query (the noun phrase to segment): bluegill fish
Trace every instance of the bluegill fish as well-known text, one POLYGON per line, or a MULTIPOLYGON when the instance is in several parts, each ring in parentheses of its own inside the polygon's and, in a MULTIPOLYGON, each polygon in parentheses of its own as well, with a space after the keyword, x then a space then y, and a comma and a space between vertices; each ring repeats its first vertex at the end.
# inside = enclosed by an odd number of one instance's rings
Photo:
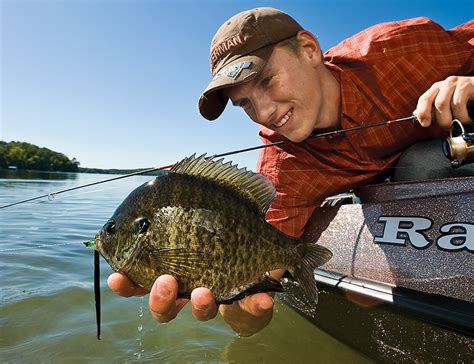
POLYGON ((179 297, 189 297, 192 290, 197 287, 208 287, 218 303, 228 303, 256 292, 283 291, 281 282, 271 278, 264 273, 276 269, 287 269, 299 284, 307 297, 315 303, 317 299, 317 290, 313 273, 315 268, 329 260, 332 255, 329 250, 312 242, 303 241, 285 235, 265 221, 265 215, 276 194, 275 188, 269 180, 262 175, 204 156, 199 157, 191 156, 176 164, 168 174, 156 178, 134 190, 121 204, 96 236, 95 247, 115 271, 123 273, 137 285, 150 290, 157 277, 163 274, 170 274, 178 280, 179 297))

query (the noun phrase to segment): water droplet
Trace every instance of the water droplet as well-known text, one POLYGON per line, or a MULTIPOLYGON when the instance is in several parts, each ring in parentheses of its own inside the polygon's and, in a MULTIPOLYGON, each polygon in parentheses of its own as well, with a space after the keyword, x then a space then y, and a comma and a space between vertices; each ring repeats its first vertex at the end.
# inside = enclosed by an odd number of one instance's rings
POLYGON ((53 201, 55 197, 55 195, 53 192, 52 194, 48 194, 48 199, 49 201, 53 201))
POLYGON ((137 328, 138 333, 138 337, 136 338, 138 349, 139 351, 134 353, 134 355, 139 361, 142 357, 142 353, 144 352, 143 345, 142 337, 143 335, 143 316, 144 298, 142 295, 138 312, 139 320, 139 324, 137 328))

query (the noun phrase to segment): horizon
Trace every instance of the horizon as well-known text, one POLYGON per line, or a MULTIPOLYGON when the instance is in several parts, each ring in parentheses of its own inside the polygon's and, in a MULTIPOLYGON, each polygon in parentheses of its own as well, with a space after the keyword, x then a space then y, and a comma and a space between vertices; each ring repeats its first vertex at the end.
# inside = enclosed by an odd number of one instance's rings
MULTIPOLYGON (((258 126, 250 121, 240 109, 228 107, 218 121, 210 122, 202 118, 197 110, 197 99, 211 78, 209 67, 209 43, 218 27, 228 18, 238 12, 258 6, 273 6, 288 13, 317 37, 324 51, 348 37, 376 23, 426 16, 448 29, 474 18, 473 2, 465 0, 459 2, 419 0, 381 1, 369 0, 354 2, 346 0, 331 4, 321 1, 243 1, 221 2, 214 0, 199 1, 104 0, 22 1, 3 0, 0 4, 1 33, 0 102, 0 140, 26 142, 64 154, 70 159, 77 158, 82 168, 115 169, 129 169, 148 168, 172 164, 194 153, 212 155, 260 145, 258 126)), ((254 171, 258 150, 225 158, 254 171)))

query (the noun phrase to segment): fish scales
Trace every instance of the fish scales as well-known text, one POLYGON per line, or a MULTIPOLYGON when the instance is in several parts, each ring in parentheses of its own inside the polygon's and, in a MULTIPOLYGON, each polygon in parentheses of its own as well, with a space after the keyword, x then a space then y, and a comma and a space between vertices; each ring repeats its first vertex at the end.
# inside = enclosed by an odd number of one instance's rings
MULTIPOLYGON (((294 242, 287 242, 286 249, 275 249, 275 241, 280 241, 267 226, 256 220, 255 216, 249 213, 251 207, 237 200, 230 191, 216 189, 209 183, 188 178, 182 175, 175 175, 163 182, 172 186, 168 191, 172 205, 155 210, 155 217, 160 223, 150 233, 151 249, 168 248, 182 248, 190 252, 198 253, 199 259, 206 263, 202 265, 196 265, 196 269, 187 271, 185 276, 177 277, 181 285, 180 290, 189 291, 194 286, 202 286, 211 287, 217 296, 221 292, 229 292, 239 281, 244 285, 257 280, 263 272, 292 263, 289 259, 295 255, 289 253, 287 249, 294 249, 294 242), (195 193, 197 185, 201 195, 195 193), (159 245, 161 241, 167 241, 166 245, 159 245), (186 200, 185 206, 178 202, 186 200), (232 210, 226 207, 232 205, 232 210)), ((162 189, 157 187, 153 191, 162 189)), ((168 272, 158 272, 163 274, 168 272)))

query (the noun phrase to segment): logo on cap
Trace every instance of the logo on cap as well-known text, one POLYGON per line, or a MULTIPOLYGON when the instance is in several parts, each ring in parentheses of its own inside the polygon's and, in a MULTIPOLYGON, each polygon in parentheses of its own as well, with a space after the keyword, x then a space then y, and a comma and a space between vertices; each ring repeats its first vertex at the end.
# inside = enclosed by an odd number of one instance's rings
POLYGON ((236 79, 239 75, 243 69, 247 69, 251 67, 252 63, 251 61, 244 61, 246 62, 242 62, 235 64, 220 71, 214 76, 213 81, 223 76, 232 77, 230 78, 236 79))

